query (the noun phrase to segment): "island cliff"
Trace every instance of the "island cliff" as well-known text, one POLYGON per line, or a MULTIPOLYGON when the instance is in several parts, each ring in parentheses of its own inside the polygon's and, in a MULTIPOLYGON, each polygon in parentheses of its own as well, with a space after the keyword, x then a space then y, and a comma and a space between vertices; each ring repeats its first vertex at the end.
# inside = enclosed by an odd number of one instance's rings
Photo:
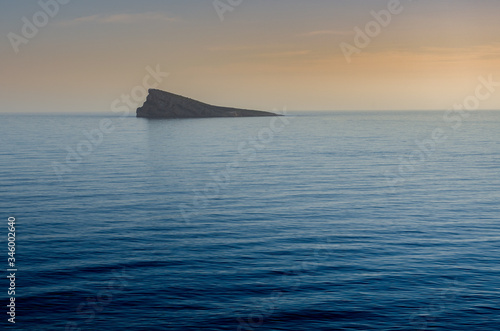
POLYGON ((165 118, 199 118, 222 117, 245 117, 268 116, 280 116, 280 115, 268 112, 242 109, 215 106, 200 102, 195 100, 171 93, 155 89, 150 89, 149 94, 143 106, 137 109, 137 117, 154 119, 165 118))

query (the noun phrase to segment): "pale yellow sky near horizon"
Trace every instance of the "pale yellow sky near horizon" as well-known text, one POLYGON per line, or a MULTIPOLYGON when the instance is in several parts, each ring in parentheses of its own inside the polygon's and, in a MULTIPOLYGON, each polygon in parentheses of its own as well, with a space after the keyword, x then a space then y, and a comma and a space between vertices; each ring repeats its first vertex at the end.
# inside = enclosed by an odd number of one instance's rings
MULTIPOLYGON (((222 13, 222 22, 212 1, 196 2, 191 0, 182 3, 145 1, 142 7, 125 1, 113 6, 93 1, 61 5, 58 13, 40 28, 36 36, 19 45, 19 52, 15 52, 7 34, 12 33, 22 37, 23 16, 32 21, 33 15, 42 10, 37 4, 13 6, 9 16, 3 11, 0 26, 5 37, 0 45, 2 57, 1 69, 0 112, 110 112, 111 103, 141 84, 148 73, 146 67, 159 67, 170 75, 160 82, 158 88, 213 104, 267 110, 286 108, 292 110, 410 110, 446 109, 474 94, 480 78, 491 76, 500 83, 500 24, 498 18, 500 3, 486 0, 402 1, 396 7, 394 0, 354 1, 246 1, 222 13), (356 26, 365 31, 366 23, 372 28, 367 45, 356 44, 356 26), (391 2, 395 13, 381 25, 370 12, 390 13, 391 2), (340 46, 348 44, 357 49, 348 62, 340 46)), ((481 102, 480 109, 500 109, 500 86, 497 92, 481 102)))

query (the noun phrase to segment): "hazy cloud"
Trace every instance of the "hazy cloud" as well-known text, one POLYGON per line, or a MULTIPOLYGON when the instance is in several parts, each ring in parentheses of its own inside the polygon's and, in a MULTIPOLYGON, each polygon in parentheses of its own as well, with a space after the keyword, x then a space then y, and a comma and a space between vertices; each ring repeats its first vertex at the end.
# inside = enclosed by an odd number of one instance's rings
POLYGON ((351 31, 345 30, 316 30, 318 31, 313 31, 305 33, 300 34, 297 36, 302 37, 307 37, 326 36, 346 36, 351 35, 355 32, 351 31))
POLYGON ((115 23, 130 23, 148 21, 155 21, 176 22, 180 21, 180 18, 168 16, 164 14, 150 12, 148 13, 124 14, 103 15, 99 14, 77 18, 75 19, 60 22, 59 24, 67 26, 70 25, 74 25, 90 23, 106 23, 110 24, 115 23))
POLYGON ((251 45, 226 45, 224 46, 213 46, 208 48, 209 51, 216 52, 229 52, 246 51, 258 49, 260 48, 259 46, 251 45))
POLYGON ((257 57, 275 57, 279 58, 288 57, 293 57, 307 55, 311 53, 311 51, 309 50, 300 50, 296 51, 292 51, 274 52, 266 53, 256 54, 257 57))

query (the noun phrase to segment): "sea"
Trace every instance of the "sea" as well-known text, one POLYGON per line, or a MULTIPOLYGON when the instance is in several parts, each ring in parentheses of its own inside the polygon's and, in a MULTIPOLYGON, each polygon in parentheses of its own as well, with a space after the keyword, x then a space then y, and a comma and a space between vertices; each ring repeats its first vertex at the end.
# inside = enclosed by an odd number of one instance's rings
POLYGON ((310 112, 290 112, 281 117, 151 120, 100 114, 0 114, 0 194, 3 264, 1 328, 5 330, 190 330, 279 331, 347 330, 500 330, 500 111, 365 111, 310 112), (15 295, 8 291, 14 273, 15 295), (11 297, 15 299, 14 320, 12 313, 11 297), (15 240, 8 238, 8 232, 15 232, 15 240))

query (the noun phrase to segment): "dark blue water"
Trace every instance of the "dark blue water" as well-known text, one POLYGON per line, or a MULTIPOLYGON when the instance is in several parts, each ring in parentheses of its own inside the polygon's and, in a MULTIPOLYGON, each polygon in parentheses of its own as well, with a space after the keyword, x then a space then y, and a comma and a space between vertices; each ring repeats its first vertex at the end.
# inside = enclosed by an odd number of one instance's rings
MULTIPOLYGON (((442 112, 337 113, 294 116, 283 119, 256 118, 147 121, 143 119, 96 116, 0 116, 1 143, 0 148, 0 201, 2 218, 16 217, 17 255, 16 325, 9 325, 5 305, 1 324, 15 330, 498 330, 500 319, 500 112, 475 112, 461 122, 444 121, 442 112), (113 127, 103 134, 101 125, 113 127)), ((7 281, 3 281, 2 302, 7 304, 7 281)))

